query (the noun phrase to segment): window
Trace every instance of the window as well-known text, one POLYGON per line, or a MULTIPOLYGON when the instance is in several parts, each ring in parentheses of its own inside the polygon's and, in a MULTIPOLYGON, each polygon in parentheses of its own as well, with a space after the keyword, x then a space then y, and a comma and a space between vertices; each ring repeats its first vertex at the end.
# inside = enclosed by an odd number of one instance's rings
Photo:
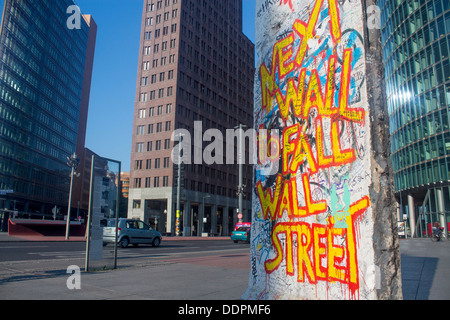
POLYGON ((165 139, 164 144, 164 148, 165 150, 170 149, 170 139, 165 139))
POLYGON ((144 135, 145 133, 145 127, 144 125, 140 125, 138 126, 137 127, 137 135, 144 135))
POLYGON ((145 40, 151 40, 151 31, 147 31, 146 33, 145 31, 145 40))
MULTIPOLYGON (((141 207, 141 200, 133 200, 133 208, 138 209, 141 207)), ((136 186, 136 183, 135 184, 136 186)))
POLYGON ((158 159, 154 159, 154 167, 155 169, 159 169, 160 167, 160 158, 156 158, 158 159))
POLYGON ((136 152, 143 152, 144 148, 144 143, 142 142, 138 143, 136 145, 136 152))
MULTIPOLYGON (((134 181, 134 187, 136 188, 140 188, 141 186, 141 178, 135 178, 134 181)), ((140 208, 140 200, 139 202, 139 207, 133 207, 136 208, 140 208)))
POLYGON ((169 186, 169 178, 168 176, 164 176, 163 179, 163 187, 165 187, 169 186))
POLYGON ((170 161, 169 163, 170 159, 169 161, 170 158, 169 157, 165 157, 164 160, 163 168, 164 166, 164 168, 168 168, 169 166, 170 161))
POLYGON ((160 149, 161 151, 161 140, 157 140, 155 144, 155 150, 159 151, 160 149))
POLYGON ((165 131, 170 131, 171 129, 171 121, 166 121, 165 126, 165 131))
POLYGON ((146 168, 147 170, 151 169, 151 161, 152 163, 151 159, 147 159, 146 162, 146 168))
POLYGON ((146 177, 145 180, 145 188, 150 188, 151 186, 151 179, 150 177, 146 177))
POLYGON ((145 118, 146 110, 147 109, 139 109, 138 112, 138 118, 145 118))
POLYGON ((155 188, 159 187, 159 177, 154 177, 154 186, 155 188))
POLYGON ((135 163, 135 170, 141 170, 142 168, 142 160, 136 160, 135 163))

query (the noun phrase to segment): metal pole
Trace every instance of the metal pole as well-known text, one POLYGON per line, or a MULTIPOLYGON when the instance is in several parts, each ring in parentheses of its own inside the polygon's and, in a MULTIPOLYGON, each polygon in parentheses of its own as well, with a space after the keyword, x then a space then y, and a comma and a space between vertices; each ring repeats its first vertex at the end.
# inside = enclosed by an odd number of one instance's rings
POLYGON ((90 179, 89 200, 88 210, 87 229, 86 250, 85 268, 85 272, 88 272, 89 268, 89 264, 90 244, 91 220, 92 211, 91 208, 92 207, 93 181, 94 165, 95 155, 92 155, 91 160, 91 174, 90 179))
POLYGON ((71 205, 72 195, 73 180, 74 172, 74 166, 72 166, 71 173, 71 180, 70 185, 69 198, 67 214, 66 223, 66 227, 65 240, 69 240, 70 224, 71 205))
POLYGON ((176 236, 180 236, 180 204, 181 184, 181 153, 182 149, 181 147, 182 141, 182 137, 183 137, 180 133, 179 140, 179 149, 178 168, 177 187, 177 191, 176 212, 176 224, 175 222, 176 228, 176 236))
MULTIPOLYGON (((243 166, 242 147, 243 143, 242 138, 243 125, 241 123, 239 126, 239 149, 238 153, 239 169, 239 176, 238 197, 238 202, 239 212, 243 217, 243 166)), ((240 220, 239 218, 239 222, 243 221, 242 217, 240 220)))
POLYGON ((118 230, 119 210, 119 196, 120 180, 121 166, 121 162, 119 162, 118 175, 117 179, 116 198, 115 218, 115 227, 114 256, 114 269, 118 268, 117 267, 117 246, 118 230))

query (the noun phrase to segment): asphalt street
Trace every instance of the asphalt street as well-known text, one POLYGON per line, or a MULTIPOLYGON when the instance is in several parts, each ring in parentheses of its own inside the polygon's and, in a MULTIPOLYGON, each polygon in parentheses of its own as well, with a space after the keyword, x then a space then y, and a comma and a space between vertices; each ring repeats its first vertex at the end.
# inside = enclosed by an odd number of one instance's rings
MULTIPOLYGON (((118 249, 118 270, 97 270, 93 272, 81 272, 81 290, 68 290, 67 282, 71 275, 66 272, 69 265, 84 267, 84 242, 9 242, 0 240, 0 300, 34 299, 55 300, 118 300, 137 299, 186 300, 238 300, 247 288, 250 268, 249 245, 244 243, 235 244, 226 239, 216 240, 176 240, 163 242, 160 247, 142 246, 135 248, 118 249)), ((450 241, 434 243, 427 239, 400 240, 402 284, 404 300, 450 300, 450 241)), ((112 247, 107 246, 105 252, 112 252, 112 247)))

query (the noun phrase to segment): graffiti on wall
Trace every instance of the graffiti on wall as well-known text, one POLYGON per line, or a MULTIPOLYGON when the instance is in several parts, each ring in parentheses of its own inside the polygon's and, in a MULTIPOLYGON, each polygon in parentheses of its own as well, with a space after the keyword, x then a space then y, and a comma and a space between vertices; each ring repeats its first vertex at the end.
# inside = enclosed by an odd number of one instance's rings
POLYGON ((360 298, 360 293, 368 297, 372 289, 363 284, 365 270, 371 263, 371 245, 363 240, 371 234, 369 185, 370 179, 368 111, 364 87, 363 39, 356 25, 361 13, 360 5, 344 1, 328 0, 294 1, 290 0, 268 1, 259 0, 257 4, 257 25, 265 25, 257 32, 256 45, 259 61, 255 78, 255 126, 258 130, 258 163, 255 168, 255 193, 253 204, 251 255, 252 269, 246 298, 360 298))

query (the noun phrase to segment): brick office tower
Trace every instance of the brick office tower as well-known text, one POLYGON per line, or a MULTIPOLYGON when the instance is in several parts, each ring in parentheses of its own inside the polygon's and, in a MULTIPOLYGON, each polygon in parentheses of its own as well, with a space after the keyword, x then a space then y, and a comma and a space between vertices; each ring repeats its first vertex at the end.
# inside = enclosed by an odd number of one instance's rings
MULTIPOLYGON (((229 235, 237 221, 239 168, 237 161, 237 137, 226 142, 234 144, 233 152, 225 154, 225 144, 226 130, 235 128, 241 124, 253 128, 253 96, 254 46, 242 32, 242 0, 211 1, 207 0, 144 0, 134 116, 132 141, 128 216, 139 218, 162 232, 175 234, 178 169, 171 156, 178 139, 174 131, 182 131, 184 142, 189 144, 189 150, 182 155, 187 161, 181 166, 180 231, 185 236, 200 236, 205 233, 220 235, 229 235), (209 129, 217 129, 223 137, 223 150, 217 149, 213 163, 205 162, 202 155, 215 140, 202 135, 209 129), (234 159, 233 164, 227 164, 226 157, 234 159)), ((250 216, 252 173, 247 156, 243 169, 243 206, 244 220, 250 216)), ((249 140, 245 139, 245 156, 249 153, 249 140)))

